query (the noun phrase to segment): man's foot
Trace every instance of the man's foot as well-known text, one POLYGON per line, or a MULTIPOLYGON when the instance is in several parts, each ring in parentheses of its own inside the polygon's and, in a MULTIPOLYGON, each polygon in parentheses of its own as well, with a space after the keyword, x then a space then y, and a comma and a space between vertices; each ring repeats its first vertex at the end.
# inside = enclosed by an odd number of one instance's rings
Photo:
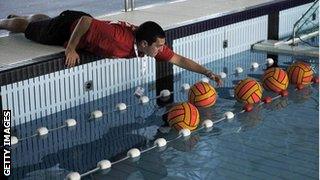
POLYGON ((19 16, 14 14, 9 14, 7 17, 7 19, 9 19, 14 18, 19 16))

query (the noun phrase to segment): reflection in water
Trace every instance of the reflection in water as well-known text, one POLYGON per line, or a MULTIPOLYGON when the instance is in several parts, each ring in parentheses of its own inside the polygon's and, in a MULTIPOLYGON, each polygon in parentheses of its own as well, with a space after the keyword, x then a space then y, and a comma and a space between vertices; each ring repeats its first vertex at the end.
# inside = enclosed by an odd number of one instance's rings
POLYGON ((221 98, 230 100, 234 100, 234 88, 232 87, 221 87, 217 90, 218 96, 218 98, 221 98))
POLYGON ((135 162, 131 160, 127 160, 117 164, 113 166, 109 172, 99 171, 91 175, 91 179, 103 180, 108 179, 112 180, 117 179, 115 180, 136 179, 154 179, 156 180, 161 179, 167 176, 167 169, 163 162, 163 159, 161 158, 162 152, 158 152, 152 153, 149 152, 142 155, 139 160, 135 162))
MULTIPOLYGON (((318 127, 314 120, 315 116, 310 112, 308 106, 305 116, 293 120, 290 116, 293 112, 287 104, 303 103, 307 104, 311 97, 316 103, 312 102, 312 107, 319 104, 318 98, 311 94, 319 91, 314 88, 307 87, 299 92, 289 88, 289 98, 281 98, 260 107, 255 107, 252 112, 237 115, 234 119, 215 124, 211 132, 200 131, 192 135, 186 141, 181 138, 168 144, 166 151, 152 150, 143 154, 137 162, 127 160, 115 165, 108 171, 99 171, 82 179, 86 179, 198 179, 227 178, 226 174, 239 170, 239 176, 229 176, 241 179, 248 177, 240 173, 255 174, 264 173, 272 168, 292 164, 289 168, 280 169, 275 173, 282 174, 287 173, 291 170, 300 172, 301 165, 310 169, 316 167, 318 157, 306 154, 318 146, 318 127), (311 162, 307 164, 292 157, 301 156, 311 162), (290 156, 281 153, 284 151, 297 153, 290 156), (274 162, 275 156, 281 156, 281 161, 274 162), (257 160, 259 167, 251 162, 257 160)), ((124 112, 111 114, 102 118, 98 121, 87 122, 85 115, 92 112, 85 107, 78 109, 74 108, 74 117, 79 123, 72 132, 65 129, 53 133, 49 133, 47 139, 41 140, 35 138, 27 142, 21 142, 15 151, 15 160, 18 165, 14 170, 15 174, 13 179, 63 179, 68 172, 75 171, 83 173, 96 167, 96 163, 103 159, 108 159, 112 161, 118 160, 124 157, 129 149, 134 147, 142 149, 152 146, 153 140, 164 136, 168 141, 177 137, 177 132, 162 133, 156 130, 166 123, 166 113, 175 103, 156 109, 154 105, 138 106, 135 97, 131 98, 132 91, 118 93, 117 98, 107 98, 92 105, 94 109, 100 109, 104 112, 108 112, 113 109, 114 105, 119 102, 124 102, 135 105, 124 112), (31 157, 25 157, 26 152, 31 157)), ((226 111, 238 112, 242 110, 243 104, 236 101, 233 97, 233 85, 248 76, 259 78, 262 72, 250 72, 250 74, 243 73, 238 76, 228 76, 223 87, 217 89, 219 97, 216 104, 210 108, 200 108, 200 120, 210 119, 214 121, 220 119, 226 111)), ((21 126, 30 131, 41 125, 53 127, 71 116, 63 114, 21 126)), ((257 59, 244 57, 244 61, 238 57, 224 61, 225 71, 230 74, 234 72, 235 67, 249 67, 252 61, 257 59)), ((187 101, 187 93, 177 93, 177 88, 175 91, 176 102, 187 101)), ((199 79, 183 77, 174 83, 193 83, 199 79)), ((216 72, 222 71, 222 64, 213 64, 212 69, 216 72)), ((264 96, 268 94, 274 98, 275 93, 265 91, 264 96)), ((19 134, 28 134, 21 131, 20 127, 16 127, 19 134)), ((264 63, 264 58, 260 58, 259 64, 264 63)), ((302 109, 299 104, 297 109, 302 109)), ((315 174, 313 169, 310 174, 315 174)))
POLYGON ((201 125, 202 121, 207 120, 205 119, 209 119, 213 121, 217 120, 221 117, 217 116, 219 115, 217 108, 216 109, 213 105, 212 107, 206 108, 197 108, 199 109, 200 117, 200 121, 199 126, 201 125))
MULTIPOLYGON (((131 160, 127 160, 118 164, 114 165, 111 170, 111 171, 106 174, 102 173, 103 172, 98 172, 92 175, 93 179, 132 179, 130 178, 137 179, 162 179, 168 176, 168 169, 164 163, 163 154, 165 152, 158 149, 155 149, 151 151, 144 154, 140 157, 139 161, 135 162, 131 160)), ((182 138, 176 140, 170 143, 167 148, 173 148, 176 150, 183 152, 192 152, 196 145, 200 139, 200 135, 194 134, 189 138, 185 140, 182 138)), ((162 137, 168 140, 177 137, 177 132, 171 131, 168 133, 162 133, 158 131, 154 138, 155 139, 162 137)))
MULTIPOLYGON (((103 159, 109 159, 110 161, 114 161, 120 159, 120 157, 125 157, 124 153, 128 151, 131 147, 140 147, 145 146, 146 141, 145 137, 138 134, 134 134, 130 133, 132 130, 140 128, 144 126, 140 124, 129 124, 131 125, 126 125, 109 129, 108 133, 104 134, 100 139, 83 144, 64 149, 57 152, 43 157, 41 164, 31 164, 27 166, 23 166, 15 169, 14 170, 21 173, 18 177, 24 177, 23 171, 24 172, 30 168, 35 169, 46 167, 53 167, 58 165, 59 169, 64 169, 68 171, 72 171, 85 172, 95 167, 97 162, 103 159)), ((51 168, 47 168, 49 169, 42 170, 42 174, 48 174, 51 168)), ((38 176, 41 173, 37 173, 38 176)))
POLYGON ((288 97, 283 97, 279 98, 275 100, 268 104, 265 104, 262 106, 269 110, 274 111, 278 111, 283 109, 287 107, 289 103, 288 101, 288 97))
POLYGON ((196 134, 191 136, 188 139, 184 140, 182 140, 180 139, 173 143, 172 144, 171 146, 175 149, 183 152, 189 152, 193 151, 193 150, 196 145, 200 140, 200 136, 196 134))
POLYGON ((68 172, 68 170, 66 170, 60 167, 60 164, 57 164, 53 166, 45 169, 40 169, 29 173, 23 178, 26 179, 34 180, 39 179, 51 179, 49 180, 59 179, 63 178, 68 172))
POLYGON ((240 123, 242 128, 240 129, 243 131, 249 130, 255 127, 259 124, 260 124, 262 120, 261 113, 262 106, 255 106, 253 110, 254 111, 239 114, 237 118, 240 123))
POLYGON ((306 102, 312 95, 313 91, 312 92, 312 87, 310 86, 306 86, 306 87, 298 91, 293 90, 295 89, 290 89, 289 92, 290 98, 294 103, 298 103, 298 104, 306 102))

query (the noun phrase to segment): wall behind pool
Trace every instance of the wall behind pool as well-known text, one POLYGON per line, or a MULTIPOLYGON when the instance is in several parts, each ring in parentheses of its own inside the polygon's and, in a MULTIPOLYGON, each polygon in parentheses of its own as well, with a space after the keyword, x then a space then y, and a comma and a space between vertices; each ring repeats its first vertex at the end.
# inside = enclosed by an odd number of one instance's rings
MULTIPOLYGON (((147 63, 148 69, 143 77, 141 75, 142 62, 136 59, 124 60, 123 59, 115 60, 104 59, 85 64, 69 69, 62 70, 12 83, 1 86, 2 109, 11 109, 13 112, 13 126, 21 124, 73 107, 128 89, 132 88, 144 82, 152 82, 156 80, 155 70, 156 62, 151 58, 147 58, 147 63), (87 81, 92 81, 93 90, 89 91, 85 91, 84 86, 87 81)), ((201 64, 204 64, 250 49, 250 45, 261 40, 267 39, 268 19, 268 15, 264 15, 252 18, 242 19, 236 22, 223 26, 217 27, 214 25, 206 31, 198 33, 190 33, 184 37, 185 32, 178 33, 174 35, 171 34, 168 41, 176 52, 183 55, 196 60, 201 64), (228 39, 228 47, 223 49, 223 41, 228 39)), ((299 18, 297 14, 301 14, 307 10, 311 3, 283 10, 279 12, 279 37, 285 36, 289 33, 293 23, 299 18)), ((181 72, 180 68, 174 67, 174 74, 181 72)), ((152 90, 152 87, 145 85, 147 92, 152 90)), ((39 69, 48 67, 38 67, 39 69)))
MULTIPOLYGON (((206 64, 211 62, 215 60, 224 58, 250 49, 251 45, 259 41, 267 39, 268 31, 267 33, 268 25, 268 16, 263 16, 247 20, 218 28, 200 33, 178 39, 173 41, 173 47, 174 51, 185 56, 195 60, 201 64, 206 64), (226 48, 222 47, 224 42, 228 44, 226 48)), ((183 69, 176 66, 175 65, 174 70, 175 74, 183 71, 183 69)))
MULTIPOLYGON (((250 49, 251 45, 259 41, 268 39, 268 16, 266 15, 225 26, 217 28, 196 34, 173 40, 173 47, 174 51, 192 59, 198 60, 197 62, 201 64, 205 64, 224 57, 233 55, 250 49), (228 41, 228 48, 223 48, 224 41, 228 41)), ((279 12, 279 31, 278 33, 279 39, 285 38, 291 36, 293 25, 308 9, 313 3, 309 3, 299 6, 283 10, 279 12)), ((175 65, 174 70, 175 74, 183 70, 175 65)), ((312 23, 310 23, 303 27, 304 30, 312 28, 312 23)), ((317 23, 319 19, 319 14, 317 13, 315 19, 311 22, 317 23)))

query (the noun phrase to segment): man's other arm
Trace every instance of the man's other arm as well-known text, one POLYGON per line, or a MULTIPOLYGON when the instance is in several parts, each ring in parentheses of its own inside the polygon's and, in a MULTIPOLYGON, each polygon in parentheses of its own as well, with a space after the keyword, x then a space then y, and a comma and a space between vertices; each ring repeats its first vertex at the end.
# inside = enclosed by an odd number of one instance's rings
POLYGON ((76 53, 76 48, 81 38, 88 30, 91 24, 92 20, 92 18, 88 16, 82 16, 79 20, 76 26, 73 31, 66 48, 65 54, 66 56, 66 60, 65 64, 69 67, 73 67, 76 63, 80 63, 80 58, 77 52, 76 53))
POLYGON ((169 62, 170 62, 182 68, 198 73, 202 74, 213 80, 217 83, 218 86, 221 86, 223 82, 222 81, 219 75, 214 74, 212 71, 207 69, 201 65, 190 59, 182 56, 175 53, 169 62))

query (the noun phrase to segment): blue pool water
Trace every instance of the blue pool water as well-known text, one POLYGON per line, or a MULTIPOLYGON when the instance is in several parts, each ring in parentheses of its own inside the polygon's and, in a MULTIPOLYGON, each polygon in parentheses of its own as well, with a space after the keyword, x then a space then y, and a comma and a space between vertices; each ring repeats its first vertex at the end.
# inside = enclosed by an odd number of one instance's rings
MULTIPOLYGON (((240 114, 231 120, 225 120, 215 125, 212 131, 208 132, 201 130, 191 135, 186 141, 181 138, 170 142, 165 150, 161 151, 154 149, 142 154, 139 161, 126 160, 112 166, 110 171, 98 171, 82 178, 85 179, 219 179, 317 179, 319 164, 319 85, 312 85, 300 91, 295 91, 293 86, 289 86, 289 97, 277 99, 270 104, 256 107, 253 112, 240 114)), ((91 96, 92 102, 15 127, 14 133, 19 137, 31 136, 39 126, 54 128, 63 124, 67 118, 73 118, 77 120, 77 126, 73 128, 62 128, 49 133, 45 138, 32 137, 19 143, 13 150, 13 164, 14 168, 12 179, 63 179, 70 171, 76 171, 81 174, 95 168, 97 163, 103 159, 108 159, 113 162, 125 157, 128 150, 134 147, 142 150, 152 146, 154 140, 160 137, 164 137, 168 140, 176 138, 177 133, 173 131, 164 134, 157 130, 163 123, 162 116, 166 109, 157 106, 154 98, 148 105, 139 105, 137 100, 132 94, 135 89, 130 89, 109 97, 97 99, 91 96), (98 120, 89 119, 89 113, 97 109, 103 111, 106 115, 98 120), (133 105, 124 112, 114 112, 114 106, 120 102, 133 105)), ((219 97, 216 103, 212 108, 200 109, 200 120, 210 119, 214 121, 221 118, 226 111, 240 112, 243 106, 232 98, 234 84, 247 76, 260 79, 265 65, 256 71, 249 70, 252 62, 264 63, 267 56, 263 53, 246 51, 241 53, 215 61, 206 65, 216 72, 225 71, 229 74, 222 87, 217 89, 219 97), (238 66, 243 67, 246 71, 239 75, 231 75, 238 66)), ((184 71, 174 77, 175 84, 174 101, 178 102, 187 101, 187 94, 180 91, 180 86, 184 83, 192 84, 203 77, 194 73, 184 71)), ((279 66, 285 68, 291 64, 297 57, 279 56, 279 66)), ((154 84, 145 85, 149 98, 156 97, 154 84)), ((318 73, 318 60, 302 57, 298 57, 310 62, 318 73)), ((268 95, 273 97, 277 94, 265 91, 264 96, 268 95)))

